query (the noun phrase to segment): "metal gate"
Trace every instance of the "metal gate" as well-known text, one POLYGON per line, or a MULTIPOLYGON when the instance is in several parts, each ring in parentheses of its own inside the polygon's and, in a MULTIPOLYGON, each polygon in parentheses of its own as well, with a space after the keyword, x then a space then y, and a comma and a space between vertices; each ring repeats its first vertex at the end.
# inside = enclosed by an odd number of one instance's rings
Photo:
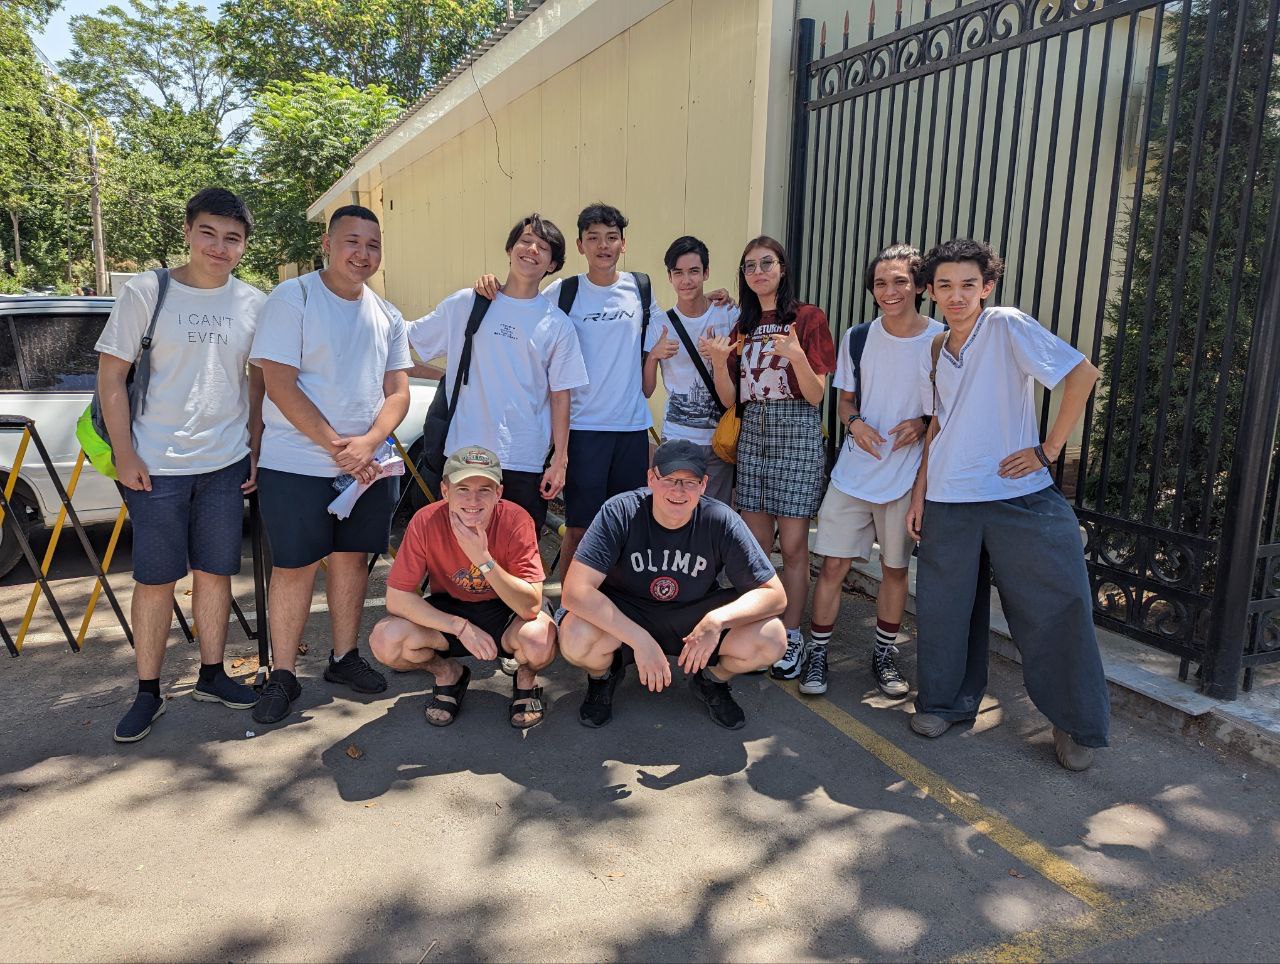
MULTIPOLYGON (((872 0, 864 42, 851 47, 847 14, 838 44, 823 24, 815 56, 813 20, 798 21, 788 239, 801 297, 825 307, 838 333, 876 313, 862 277, 866 262, 891 241, 909 241, 924 250, 953 236, 988 239, 1006 259, 1006 274, 992 301, 1019 306, 1094 360, 1103 372, 1083 425, 1057 462, 1056 473, 1081 522, 1098 623, 1181 657, 1184 678, 1190 663, 1200 664, 1207 693, 1234 699, 1242 671, 1280 658, 1280 545, 1276 437, 1280 390, 1280 73, 1275 42, 1280 0, 978 0, 937 14, 926 1, 921 22, 904 26, 900 0, 891 30, 879 37, 872 0)), ((1057 408, 1052 392, 1039 400, 1042 434, 1057 408)), ((834 404, 828 404, 829 437, 838 439, 834 404)))

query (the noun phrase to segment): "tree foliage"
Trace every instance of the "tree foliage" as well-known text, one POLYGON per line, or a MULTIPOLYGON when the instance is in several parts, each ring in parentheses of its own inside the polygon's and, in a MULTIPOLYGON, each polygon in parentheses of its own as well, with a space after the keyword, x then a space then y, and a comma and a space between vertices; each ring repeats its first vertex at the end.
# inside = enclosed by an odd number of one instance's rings
POLYGON ((331 74, 358 88, 384 85, 405 103, 418 98, 450 70, 460 57, 490 33, 507 15, 504 0, 225 0, 218 27, 232 72, 256 90, 265 90, 272 81, 296 82, 306 72, 331 74))
MULTIPOLYGON (((1225 511, 1226 485, 1242 411, 1245 370, 1263 271, 1276 269, 1261 263, 1280 140, 1280 65, 1264 58, 1269 4, 1262 0, 1246 0, 1244 31, 1234 98, 1227 98, 1239 5, 1221 4, 1211 45, 1208 2, 1193 0, 1183 13, 1166 13, 1164 45, 1173 51, 1183 27, 1188 34, 1179 87, 1171 69, 1165 93, 1166 115, 1148 123, 1148 162, 1136 214, 1116 248, 1121 259, 1131 244, 1133 261, 1131 289, 1114 291, 1107 306, 1101 349, 1102 377, 1090 437, 1089 499, 1110 514, 1149 519, 1162 529, 1219 536, 1225 511), (1196 114, 1204 109, 1199 154, 1193 152, 1196 114), (1162 224, 1158 204, 1165 161, 1168 168, 1162 224), (1261 123, 1257 162, 1250 154, 1261 123), (1104 446, 1109 453, 1106 474, 1102 470, 1104 446)), ((1181 562, 1171 555, 1162 561, 1175 569, 1181 562)))
POLYGON ((232 116, 247 105, 247 89, 221 64, 217 31, 203 9, 181 0, 130 0, 128 9, 112 3, 97 14, 72 17, 71 29, 75 45, 70 57, 60 65, 65 77, 78 88, 85 99, 106 116, 119 120, 158 108, 167 116, 178 110, 206 117, 214 130, 223 132, 225 141, 236 144, 247 130, 243 120, 232 116))
POLYGON ((268 255, 276 264, 309 260, 318 249, 320 227, 306 221, 305 211, 343 172, 355 154, 400 111, 400 104, 384 85, 359 88, 326 74, 306 73, 299 82, 272 81, 258 97, 252 118, 258 141, 250 159, 252 175, 248 192, 264 241, 255 241, 255 260, 268 255))

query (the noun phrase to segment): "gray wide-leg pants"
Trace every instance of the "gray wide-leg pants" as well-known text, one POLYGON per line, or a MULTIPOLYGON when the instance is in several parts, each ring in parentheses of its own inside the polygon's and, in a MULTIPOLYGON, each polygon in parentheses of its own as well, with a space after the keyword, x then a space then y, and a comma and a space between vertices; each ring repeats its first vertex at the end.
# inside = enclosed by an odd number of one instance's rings
POLYGON ((1034 705, 1055 725, 1086 747, 1106 747, 1109 733, 1109 699, 1092 618, 1092 598, 1075 514, 1057 489, 1053 485, 1028 496, 998 501, 971 503, 926 502, 917 567, 917 711, 952 721, 975 719, 987 682, 990 593, 989 564, 1013 638, 1021 653, 1025 686, 1034 705))

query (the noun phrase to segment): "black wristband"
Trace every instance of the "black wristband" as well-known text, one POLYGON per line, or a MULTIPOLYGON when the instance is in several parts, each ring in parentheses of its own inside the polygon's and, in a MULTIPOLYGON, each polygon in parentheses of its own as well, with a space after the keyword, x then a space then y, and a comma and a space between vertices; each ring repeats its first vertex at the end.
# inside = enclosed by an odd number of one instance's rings
POLYGON ((1043 467, 1048 468, 1052 465, 1044 450, 1042 444, 1037 444, 1033 450, 1036 456, 1041 463, 1043 467))

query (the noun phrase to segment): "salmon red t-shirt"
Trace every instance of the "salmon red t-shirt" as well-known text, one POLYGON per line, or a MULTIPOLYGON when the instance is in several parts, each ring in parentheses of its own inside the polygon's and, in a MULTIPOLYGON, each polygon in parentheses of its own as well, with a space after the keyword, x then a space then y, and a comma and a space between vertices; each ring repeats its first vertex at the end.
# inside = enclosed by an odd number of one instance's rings
MULTIPOLYGON (((803 399, 797 376, 790 361, 767 350, 773 345, 770 335, 783 333, 788 325, 778 323, 776 311, 770 310, 762 313, 760 322, 750 336, 745 339, 741 359, 736 352, 729 357, 729 374, 739 381, 740 401, 769 401, 781 399, 803 399)), ((815 305, 799 304, 791 322, 795 327, 797 337, 815 374, 821 376, 836 371, 835 346, 825 313, 815 305)), ((741 331, 736 325, 729 336, 735 341, 741 331)))
MULTIPOLYGON (((484 576, 471 562, 459 546, 450 524, 447 504, 441 500, 418 511, 411 519, 387 578, 387 586, 405 592, 416 593, 426 575, 432 593, 444 592, 463 602, 477 602, 498 598, 484 576)), ((524 509, 512 502, 500 500, 496 505, 487 530, 489 553, 498 566, 514 576, 531 583, 542 583, 545 578, 532 519, 524 509)))

